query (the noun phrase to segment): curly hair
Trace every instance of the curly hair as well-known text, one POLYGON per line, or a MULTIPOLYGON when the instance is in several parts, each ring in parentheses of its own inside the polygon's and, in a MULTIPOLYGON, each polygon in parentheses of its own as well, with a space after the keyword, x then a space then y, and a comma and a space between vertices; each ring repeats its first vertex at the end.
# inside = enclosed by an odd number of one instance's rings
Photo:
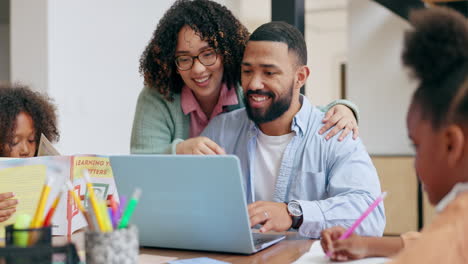
POLYGON ((158 91, 167 101, 172 101, 174 93, 180 93, 184 83, 177 71, 174 60, 175 58, 175 48, 177 44, 178 33, 183 26, 187 25, 197 33, 205 41, 219 53, 223 58, 224 71, 223 80, 227 85, 230 88, 240 83, 240 67, 245 46, 249 36, 248 30, 242 25, 226 7, 212 1, 206 0, 177 0, 163 16, 153 34, 152 38, 147 46, 140 59, 140 73, 144 78, 145 85, 158 91))
POLYGON ((45 135, 51 142, 56 142, 59 138, 59 132, 57 128, 57 118, 55 113, 56 109, 48 97, 37 92, 32 91, 26 86, 19 84, 4 84, 0 86, 0 156, 8 156, 10 153, 6 153, 5 146, 13 141, 14 133, 16 126, 16 118, 20 112, 24 112, 30 115, 32 119, 35 132, 35 139, 37 144, 39 143, 41 133, 45 135))
POLYGON ((410 21, 413 26, 413 30, 406 32, 404 42, 404 50, 402 56, 403 63, 411 69, 415 78, 420 81, 419 86, 413 96, 413 101, 418 103, 423 111, 424 117, 428 119, 436 129, 450 123, 466 121, 468 117, 468 20, 461 14, 451 9, 438 7, 425 10, 418 10, 410 13, 410 21))

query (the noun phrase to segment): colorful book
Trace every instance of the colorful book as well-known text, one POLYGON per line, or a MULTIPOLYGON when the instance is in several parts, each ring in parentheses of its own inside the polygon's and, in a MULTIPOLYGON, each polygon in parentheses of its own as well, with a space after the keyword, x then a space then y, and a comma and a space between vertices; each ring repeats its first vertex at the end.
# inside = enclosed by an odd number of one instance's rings
MULTIPOLYGON (((9 192, 14 192, 19 201, 16 213, 7 221, 0 223, 0 238, 4 238, 4 226, 14 223, 17 215, 23 213, 34 214, 46 177, 53 177, 54 179, 49 197, 46 204, 46 211, 50 208, 56 196, 62 189, 65 184, 66 180, 70 180, 73 184, 74 189, 85 205, 87 204, 86 196, 88 191, 82 173, 83 169, 88 169, 93 187, 95 193, 103 200, 109 201, 113 197, 118 201, 118 195, 109 159, 107 156, 90 155, 76 155, 72 156, 47 156, 19 159, 4 159, 0 160, 0 193, 9 192)), ((87 226, 87 222, 82 214, 78 209, 73 199, 67 191, 62 197, 52 219, 53 235, 70 235, 75 231, 87 226)), ((55 150, 49 142, 49 152, 42 152, 41 155, 48 155, 51 149, 55 150)), ((58 154, 57 151, 52 154, 58 154)))

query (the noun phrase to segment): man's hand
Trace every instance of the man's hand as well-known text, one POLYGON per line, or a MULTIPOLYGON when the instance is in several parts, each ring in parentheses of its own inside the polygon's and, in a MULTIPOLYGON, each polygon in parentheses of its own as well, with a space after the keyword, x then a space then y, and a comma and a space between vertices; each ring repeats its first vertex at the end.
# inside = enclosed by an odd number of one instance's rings
POLYGON ((251 227, 259 224, 263 225, 259 232, 266 232, 271 230, 279 232, 285 231, 289 229, 292 224, 292 219, 287 210, 287 205, 284 203, 271 202, 263 201, 259 201, 248 205, 248 209, 250 220, 251 227))
POLYGON ((206 137, 194 137, 196 138, 191 138, 177 144, 176 149, 176 154, 185 154, 206 155, 222 155, 226 154, 223 148, 210 139, 206 137))
POLYGON ((9 199, 15 196, 14 195, 13 193, 9 192, 10 193, 0 193, 0 222, 3 222, 9 219, 16 210, 15 206, 19 203, 17 199, 9 199))
POLYGON ((339 137, 338 141, 342 141, 349 133, 352 129, 353 133, 353 139, 357 139, 359 134, 359 130, 355 116, 351 109, 344 105, 335 105, 326 113, 324 119, 321 121, 326 124, 319 130, 319 134, 322 134, 332 127, 333 127, 331 131, 326 135, 326 141, 332 137, 343 129, 343 133, 339 137))
POLYGON ((326 229, 321 232, 321 245, 325 253, 331 253, 330 259, 334 261, 345 261, 359 259, 363 258, 367 256, 368 248, 366 241, 356 234, 352 234, 351 236, 346 239, 342 240, 337 240, 341 235, 346 232, 345 228, 338 226, 326 229))

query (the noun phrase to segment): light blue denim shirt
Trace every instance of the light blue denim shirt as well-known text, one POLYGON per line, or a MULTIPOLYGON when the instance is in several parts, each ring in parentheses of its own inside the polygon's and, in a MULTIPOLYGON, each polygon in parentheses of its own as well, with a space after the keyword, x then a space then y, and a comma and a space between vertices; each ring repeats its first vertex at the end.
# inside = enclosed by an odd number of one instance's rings
MULTIPOLYGON (((298 200, 303 210, 303 223, 298 232, 303 236, 319 239, 321 230, 334 226, 350 227, 361 215, 381 192, 378 176, 370 158, 363 144, 360 139, 354 140, 350 134, 341 142, 337 142, 338 135, 328 141, 317 132, 323 125, 322 121, 324 114, 312 105, 305 97, 301 95, 302 105, 300 110, 292 120, 291 128, 296 134, 285 149, 276 183, 274 194, 274 202, 288 202, 292 200, 298 200)), ((220 115, 212 120, 201 135, 211 139, 225 149, 227 154, 233 154, 239 157, 244 178, 244 186, 248 203, 256 202, 253 170, 255 158, 256 145, 259 128, 248 118, 245 108, 220 115)), ((385 226, 385 218, 384 207, 381 203, 361 224, 356 230, 358 234, 368 236, 381 236, 385 226)))

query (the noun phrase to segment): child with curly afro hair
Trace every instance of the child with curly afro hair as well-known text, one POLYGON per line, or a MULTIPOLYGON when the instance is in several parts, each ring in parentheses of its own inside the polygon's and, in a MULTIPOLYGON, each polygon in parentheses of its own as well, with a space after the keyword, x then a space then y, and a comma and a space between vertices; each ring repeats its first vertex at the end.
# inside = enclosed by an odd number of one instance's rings
MULTIPOLYGON (((57 124, 56 109, 49 98, 37 92, 32 91, 26 86, 18 84, 4 84, 0 86, 0 157, 8 157, 23 158, 36 156, 41 134, 43 134, 52 142, 58 141, 59 137, 59 132, 57 128, 57 124)), ((15 207, 18 202, 16 199, 12 199, 15 195, 11 193, 0 193, 0 222, 6 221, 15 211, 15 207)))

